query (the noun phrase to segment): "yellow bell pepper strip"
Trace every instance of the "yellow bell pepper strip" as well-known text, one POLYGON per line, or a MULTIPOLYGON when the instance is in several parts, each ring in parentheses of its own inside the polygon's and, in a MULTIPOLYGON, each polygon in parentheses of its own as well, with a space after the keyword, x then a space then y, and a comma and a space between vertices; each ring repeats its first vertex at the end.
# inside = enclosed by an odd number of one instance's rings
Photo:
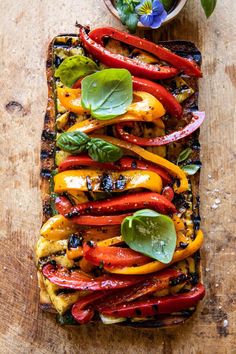
MULTIPOLYGON (((95 130, 100 129, 106 126, 123 122, 134 121, 155 121, 157 125, 160 119, 165 113, 165 110, 161 102, 157 100, 154 96, 146 92, 139 91, 135 91, 133 95, 134 98, 132 104, 128 108, 126 113, 115 118, 107 120, 99 120, 91 118, 80 122, 75 124, 67 130, 68 132, 77 131, 88 133, 95 130)), ((72 110, 75 108, 67 106, 66 108, 70 109, 73 112, 78 113, 72 110)), ((163 126, 163 122, 161 120, 160 125, 163 126)))
POLYGON ((88 113, 88 111, 82 107, 81 102, 81 89, 73 89, 66 87, 58 87, 57 90, 57 96, 59 100, 63 107, 64 107, 68 110, 74 113, 81 114, 88 113))
POLYGON ((170 174, 179 179, 179 184, 177 183, 174 184, 174 190, 176 193, 180 193, 184 192, 189 189, 188 188, 188 180, 185 173, 181 168, 169 161, 140 147, 130 143, 121 140, 116 138, 103 135, 94 134, 93 137, 99 138, 109 142, 115 145, 120 147, 131 151, 138 155, 144 159, 152 162, 158 165, 163 167, 168 170, 170 174))
POLYGON ((159 175, 162 179, 164 185, 172 183, 172 179, 165 169, 159 167, 153 164, 129 157, 123 157, 119 160, 114 163, 104 163, 98 162, 94 160, 86 154, 80 154, 76 155, 68 156, 65 160, 60 163, 58 167, 58 171, 61 172, 68 170, 73 170, 84 167, 87 168, 87 167, 91 168, 92 167, 97 169, 118 171, 135 170, 147 170, 152 171, 159 175))
MULTIPOLYGON (((123 241, 123 240, 122 236, 117 236, 108 239, 97 242, 96 245, 102 247, 107 247, 122 243, 123 241)), ((80 246, 76 248, 68 248, 67 251, 67 257, 70 259, 75 259, 79 257, 83 256, 83 247, 80 246)))
POLYGON ((122 236, 115 236, 117 237, 113 237, 102 241, 97 242, 97 245, 103 247, 107 247, 112 246, 116 244, 120 244, 120 243, 124 242, 122 236))
POLYGON ((113 172, 105 173, 99 170, 80 169, 82 170, 71 170, 62 172, 54 176, 54 191, 57 193, 68 192, 77 190, 81 191, 106 192, 120 192, 127 190, 138 188, 143 188, 148 189, 155 192, 160 193, 162 189, 162 180, 159 175, 152 171, 134 170, 130 171, 118 172, 113 172))
POLYGON ((182 231, 177 231, 177 241, 178 239, 177 247, 182 249, 186 249, 184 248, 188 247, 190 241, 191 243, 191 240, 187 237, 186 236, 184 232, 182 231))
POLYGON ((201 246, 203 242, 203 232, 199 229, 196 234, 196 238, 184 249, 177 249, 174 254, 172 261, 168 264, 165 264, 158 261, 154 261, 141 266, 135 267, 127 267, 120 269, 112 269, 105 267, 103 268, 106 270, 111 273, 119 274, 134 275, 147 274, 151 273, 156 272, 169 266, 172 264, 182 260, 188 257, 196 252, 201 246))
POLYGON ((46 221, 46 222, 42 227, 40 231, 41 236, 42 236, 51 241, 61 240, 64 239, 68 238, 70 234, 74 233, 79 230, 79 226, 61 215, 55 215, 46 221))
POLYGON ((173 220, 176 231, 176 232, 181 231, 185 229, 185 227, 184 223, 181 219, 177 214, 175 214, 172 216, 172 220, 173 220))

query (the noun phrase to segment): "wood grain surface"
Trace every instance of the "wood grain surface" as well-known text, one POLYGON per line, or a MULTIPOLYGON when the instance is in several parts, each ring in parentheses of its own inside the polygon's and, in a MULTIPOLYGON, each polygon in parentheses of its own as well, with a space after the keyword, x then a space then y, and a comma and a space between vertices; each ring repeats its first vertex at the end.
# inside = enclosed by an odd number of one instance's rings
POLYGON ((53 316, 41 312, 38 307, 38 294, 34 261, 34 247, 41 223, 41 203, 39 189, 40 151, 40 139, 47 96, 47 90, 45 74, 45 62, 47 46, 52 37, 60 33, 74 33, 76 20, 92 27, 106 25, 120 26, 119 22, 112 17, 105 7, 102 0, 7 0, 0 0, 0 45, 1 133, 0 137, 1 153, 0 168, 1 180, 0 207, 0 267, 1 277, 0 300, 0 354, 17 353, 56 354, 69 353, 116 353, 211 354, 236 353, 236 292, 235 279, 236 275, 235 252, 235 134, 234 127, 236 84, 236 2, 232 0, 220 0, 213 16, 206 21, 198 0, 190 0, 182 14, 166 28, 152 33, 145 33, 149 37, 168 39, 185 39, 194 41, 202 51, 204 76, 200 84, 200 108, 206 110, 207 118, 201 130, 200 138, 202 147, 201 204, 202 226, 206 236, 203 251, 204 279, 207 290, 206 298, 199 307, 197 314, 182 326, 164 330, 140 330, 91 324, 85 327, 75 328, 61 328, 55 321, 53 316))

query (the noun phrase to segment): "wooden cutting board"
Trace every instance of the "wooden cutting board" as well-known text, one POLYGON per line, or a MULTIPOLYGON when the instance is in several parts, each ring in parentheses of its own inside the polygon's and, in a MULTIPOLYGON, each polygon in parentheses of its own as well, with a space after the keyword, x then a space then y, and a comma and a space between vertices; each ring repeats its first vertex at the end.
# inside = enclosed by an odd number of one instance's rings
POLYGON ((52 316, 41 312, 38 307, 38 295, 34 260, 34 248, 41 222, 41 204, 39 191, 40 149, 40 138, 47 96, 46 78, 44 70, 47 46, 50 40, 59 33, 74 33, 76 20, 83 24, 88 24, 92 27, 106 25, 121 26, 108 12, 101 0, 32 0, 9 0, 0 2, 0 53, 1 73, 0 77, 1 99, 1 133, 0 137, 1 153, 0 172, 1 176, 0 255, 1 286, 0 291, 0 354, 21 353, 59 354, 66 353, 118 353, 209 354, 236 353, 236 344, 235 279, 236 275, 235 258, 235 198, 235 166, 233 121, 235 116, 236 74, 235 64, 236 52, 236 2, 232 0, 219 1, 217 10, 207 22, 200 6, 200 1, 190 0, 184 11, 175 22, 159 31, 146 33, 149 38, 176 39, 185 39, 194 41, 203 52, 203 68, 204 76, 200 84, 200 108, 206 110, 207 118, 201 130, 202 157, 203 165, 201 181, 201 204, 202 226, 206 237, 202 254, 204 266, 204 275, 207 295, 193 319, 180 327, 163 330, 138 330, 100 325, 92 325, 71 329, 59 327, 52 316))

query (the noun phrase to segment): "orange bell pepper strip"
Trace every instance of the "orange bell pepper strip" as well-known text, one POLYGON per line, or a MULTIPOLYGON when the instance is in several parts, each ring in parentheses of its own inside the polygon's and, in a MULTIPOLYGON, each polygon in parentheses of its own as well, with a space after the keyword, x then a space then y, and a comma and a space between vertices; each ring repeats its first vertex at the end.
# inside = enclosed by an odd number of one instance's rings
POLYGON ((81 100, 81 89, 73 89, 66 87, 58 87, 57 90, 57 96, 59 100, 63 107, 64 107, 68 110, 75 113, 80 114, 88 113, 88 111, 82 107, 81 100))

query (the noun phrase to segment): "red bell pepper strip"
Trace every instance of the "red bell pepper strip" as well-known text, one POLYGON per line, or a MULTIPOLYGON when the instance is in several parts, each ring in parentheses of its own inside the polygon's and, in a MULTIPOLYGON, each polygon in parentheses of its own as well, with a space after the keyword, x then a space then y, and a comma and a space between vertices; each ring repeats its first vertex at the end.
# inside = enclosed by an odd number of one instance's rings
POLYGON ((162 191, 162 195, 164 195, 168 200, 172 201, 174 197, 174 191, 172 187, 168 186, 167 186, 165 187, 164 187, 162 191))
POLYGON ((82 166, 86 166, 103 169, 110 170, 116 169, 114 163, 104 163, 98 162, 92 159, 92 158, 85 154, 80 154, 82 155, 75 155, 69 156, 63 161, 62 161, 58 167, 58 172, 62 172, 66 170, 75 169, 82 166))
POLYGON ((139 193, 131 194, 115 197, 111 199, 95 201, 87 202, 79 204, 74 207, 72 207, 69 213, 64 213, 61 204, 65 203, 63 197, 56 198, 55 203, 56 207, 60 214, 64 215, 65 217, 73 219, 73 217, 84 215, 109 215, 115 213, 127 211, 136 210, 144 208, 150 208, 155 210, 163 214, 169 214, 176 212, 175 206, 167 199, 163 196, 157 193, 153 192, 141 192, 139 193))
MULTIPOLYGON (((98 226, 115 225, 120 225, 124 219, 126 217, 130 215, 131 214, 128 213, 124 214, 116 215, 96 216, 92 216, 88 215, 78 216, 73 217, 73 222, 80 225, 98 226)), ((73 206, 69 200, 65 197, 62 196, 57 199, 56 208, 59 214, 64 215, 64 216, 70 212, 73 208, 73 206)))
POLYGON ((109 316, 130 318, 137 317, 144 317, 157 315, 162 314, 167 314, 184 310, 194 306, 203 298, 205 294, 205 290, 203 284, 198 284, 188 292, 179 294, 150 299, 146 300, 142 300, 134 302, 128 302, 113 306, 109 307, 105 307, 101 309, 101 313, 109 316))
POLYGON ((101 313, 103 309, 109 307, 113 308, 113 306, 121 304, 121 303, 133 301, 141 297, 169 287, 171 280, 180 276, 183 277, 183 282, 185 279, 184 274, 179 271, 172 269, 167 269, 149 276, 142 282, 129 288, 120 290, 118 292, 112 293, 105 298, 101 301, 99 303, 96 307, 101 313))
POLYGON ((152 81, 141 78, 135 77, 132 78, 133 82, 133 89, 139 91, 144 91, 149 93, 158 99, 163 105, 167 112, 174 116, 178 118, 181 118, 183 109, 179 102, 176 99, 165 87, 159 84, 152 81))
POLYGON ((72 307, 71 312, 75 320, 82 324, 88 323, 92 319, 94 315, 95 310, 100 310, 105 307, 117 305, 124 302, 129 301, 133 301, 141 297, 152 293, 169 287, 171 279, 175 278, 183 274, 182 273, 173 269, 168 269, 163 271, 149 277, 136 285, 120 290, 116 291, 112 290, 100 291, 87 295, 77 301, 72 307))
MULTIPOLYGON (((104 64, 110 67, 117 68, 124 68, 130 71, 134 75, 151 79, 163 79, 173 77, 178 73, 177 69, 172 67, 167 66, 153 65, 149 64, 133 59, 124 56, 120 54, 115 54, 106 49, 100 44, 96 41, 89 37, 85 30, 81 25, 79 33, 80 39, 83 46, 89 53, 104 64)), ((134 37, 137 41, 141 41, 141 38, 134 37)))
POLYGON ((150 258, 128 248, 116 247, 107 247, 97 246, 94 244, 86 243, 86 241, 83 245, 83 254, 86 260, 91 263, 97 266, 101 265, 101 264, 107 267, 112 268, 112 267, 119 268, 128 267, 126 266, 142 265, 151 261, 151 258, 150 258))
POLYGON ((58 167, 59 172, 62 172, 66 170, 73 169, 77 168, 81 166, 89 166, 102 169, 111 170, 116 170, 121 171, 137 169, 142 170, 149 170, 154 172, 158 174, 162 179, 164 184, 171 183, 172 179, 168 173, 162 168, 150 163, 144 161, 138 160, 134 158, 126 157, 121 158, 120 160, 114 163, 101 163, 93 160, 87 155, 77 155, 67 157, 58 167))
POLYGON ((133 127, 133 122, 120 123, 116 125, 116 131, 118 135, 121 139, 132 143, 136 145, 145 146, 160 146, 165 145, 169 143, 174 142, 185 137, 189 135, 199 128, 205 118, 205 112, 194 112, 191 120, 189 124, 188 124, 182 129, 166 135, 158 137, 152 138, 144 138, 132 135, 125 131, 124 128, 126 126, 133 127))
POLYGON ((122 222, 126 217, 132 215, 127 213, 127 214, 116 215, 96 216, 92 216, 86 215, 78 217, 74 217, 73 220, 75 223, 80 225, 99 226, 116 225, 120 225, 122 222))
POLYGON ((94 315, 94 310, 91 305, 94 302, 106 296, 109 291, 103 292, 99 291, 101 292, 97 292, 87 295, 76 302, 72 307, 71 311, 72 315, 76 321, 82 324, 88 323, 92 318, 94 315))
MULTIPOLYGON (((172 94, 163 86, 159 84, 152 81, 141 78, 139 78, 134 76, 132 77, 133 85, 133 90, 142 91, 148 92, 158 99, 163 105, 168 113, 178 118, 181 118, 182 114, 182 107, 180 104, 172 94)), ((73 88, 80 88, 82 79, 78 79, 73 86, 73 88)))
POLYGON ((134 285, 141 281, 145 279, 145 276, 140 276, 138 275, 130 277, 129 275, 111 275, 105 274, 94 278, 79 270, 70 270, 64 267, 57 266, 51 263, 47 263, 42 269, 43 275, 53 283, 63 288, 66 288, 85 291, 86 290, 96 291, 126 288, 126 287, 134 285))
POLYGON ((136 160, 138 159, 128 157, 124 157, 115 163, 115 164, 119 166, 119 170, 133 170, 131 169, 147 170, 152 171, 156 173, 162 178, 163 182, 164 185, 172 182, 172 179, 168 172, 164 169, 158 166, 146 161, 136 160))
MULTIPOLYGON (((107 27, 103 28, 99 28, 95 29, 89 33, 89 38, 93 40, 100 45, 103 45, 103 41, 104 37, 109 37, 127 44, 140 49, 148 52, 154 55, 158 58, 170 64, 176 68, 182 71, 189 76, 200 77, 202 76, 201 70, 195 61, 181 57, 175 54, 166 48, 161 45, 156 44, 147 40, 134 36, 111 27, 107 27)), ((122 63, 120 60, 120 68, 122 63)), ((138 72, 137 76, 141 76, 138 72)), ((154 75, 151 79, 155 79, 154 75)), ((107 64, 111 67, 112 65, 107 64)))

